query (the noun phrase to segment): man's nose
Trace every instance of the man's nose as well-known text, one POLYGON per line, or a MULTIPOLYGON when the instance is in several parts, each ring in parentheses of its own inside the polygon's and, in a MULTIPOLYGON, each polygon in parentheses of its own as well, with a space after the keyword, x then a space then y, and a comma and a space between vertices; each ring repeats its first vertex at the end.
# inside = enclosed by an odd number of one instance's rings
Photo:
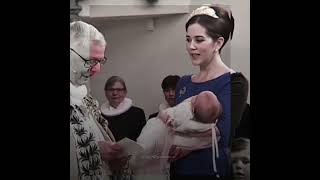
POLYGON ((100 72, 101 68, 100 62, 99 64, 98 62, 96 65, 91 68, 91 71, 94 73, 96 73, 100 72))
POLYGON ((169 94, 170 96, 174 96, 175 94, 175 90, 169 90, 169 94))

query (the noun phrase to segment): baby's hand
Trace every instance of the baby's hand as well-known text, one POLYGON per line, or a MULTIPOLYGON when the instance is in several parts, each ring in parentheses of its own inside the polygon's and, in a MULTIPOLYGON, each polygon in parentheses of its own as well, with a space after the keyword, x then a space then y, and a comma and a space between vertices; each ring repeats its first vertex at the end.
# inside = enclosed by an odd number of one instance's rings
POLYGON ((160 111, 158 117, 158 119, 159 117, 161 121, 166 124, 167 120, 168 120, 169 116, 168 114, 162 111, 160 111))
POLYGON ((167 119, 166 125, 170 127, 173 127, 173 121, 174 121, 169 115, 168 121, 167 119))

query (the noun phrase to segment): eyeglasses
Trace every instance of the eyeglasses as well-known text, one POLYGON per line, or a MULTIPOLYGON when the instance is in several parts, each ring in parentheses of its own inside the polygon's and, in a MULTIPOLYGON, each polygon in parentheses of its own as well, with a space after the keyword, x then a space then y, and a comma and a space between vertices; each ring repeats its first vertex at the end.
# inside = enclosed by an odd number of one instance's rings
POLYGON ((102 64, 106 64, 104 63, 108 60, 107 59, 105 56, 103 59, 97 60, 93 59, 89 59, 89 60, 84 58, 78 53, 73 49, 71 47, 70 50, 74 52, 76 54, 86 63, 83 64, 87 67, 92 67, 99 63, 102 64))
POLYGON ((108 88, 110 89, 106 89, 106 91, 111 92, 118 91, 116 92, 121 92, 125 91, 125 88, 108 88))

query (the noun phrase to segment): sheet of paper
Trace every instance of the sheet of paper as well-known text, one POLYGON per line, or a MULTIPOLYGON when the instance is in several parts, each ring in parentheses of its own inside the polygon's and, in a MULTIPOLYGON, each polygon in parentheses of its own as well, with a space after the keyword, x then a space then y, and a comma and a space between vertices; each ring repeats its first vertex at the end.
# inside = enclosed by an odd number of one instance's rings
POLYGON ((118 144, 122 147, 123 151, 123 154, 122 152, 121 156, 130 155, 135 155, 140 152, 144 150, 143 147, 134 141, 128 138, 124 138, 117 142, 117 144, 118 144))

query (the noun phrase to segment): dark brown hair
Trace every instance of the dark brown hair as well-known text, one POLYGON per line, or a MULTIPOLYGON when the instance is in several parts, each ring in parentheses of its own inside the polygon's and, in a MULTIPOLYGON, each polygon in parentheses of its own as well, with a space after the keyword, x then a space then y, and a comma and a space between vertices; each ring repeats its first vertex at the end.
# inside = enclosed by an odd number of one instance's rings
POLYGON ((233 140, 231 148, 231 152, 236 152, 244 150, 250 148, 250 141, 249 139, 240 137, 241 138, 238 138, 234 140, 233 140))
POLYGON ((171 89, 175 90, 176 88, 176 86, 180 78, 180 76, 176 75, 170 75, 166 76, 163 80, 161 84, 161 86, 164 92, 165 91, 169 89, 171 89))
POLYGON ((234 19, 232 15, 231 11, 227 11, 227 10, 221 7, 217 6, 211 6, 211 8, 215 10, 216 14, 219 18, 216 18, 203 14, 196 15, 189 19, 186 24, 185 26, 186 32, 190 25, 198 23, 199 24, 206 29, 206 34, 214 40, 215 40, 220 37, 224 37, 224 42, 219 51, 220 52, 226 43, 229 39, 231 40, 233 35, 234 27, 234 19))

